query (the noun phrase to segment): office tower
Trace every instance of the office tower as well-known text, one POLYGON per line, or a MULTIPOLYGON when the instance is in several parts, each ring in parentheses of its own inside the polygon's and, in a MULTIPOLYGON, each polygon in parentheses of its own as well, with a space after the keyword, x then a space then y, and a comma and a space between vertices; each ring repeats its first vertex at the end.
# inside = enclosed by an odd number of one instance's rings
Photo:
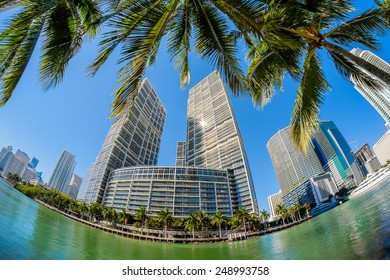
POLYGON ((369 173, 376 172, 379 168, 380 170, 381 165, 378 159, 371 149, 368 143, 365 143, 359 150, 355 152, 354 156, 358 165, 362 171, 363 175, 365 176, 369 173))
POLYGON ((36 178, 36 170, 33 168, 29 166, 27 166, 24 171, 21 177, 23 177, 21 178, 27 182, 31 182, 30 181, 36 178))
POLYGON ((4 158, 8 157, 6 161, 4 161, 3 172, 3 176, 6 177, 11 173, 12 174, 16 174, 23 179, 23 175, 27 167, 30 160, 30 159, 27 154, 18 149, 14 156, 12 152, 12 147, 8 147, 4 154, 4 158))
POLYGON ((72 174, 72 176, 70 182, 64 189, 63 193, 69 195, 69 197, 76 199, 81 185, 83 180, 81 177, 75 174, 72 174))
POLYGON ((312 145, 309 145, 306 154, 299 150, 291 140, 291 128, 289 126, 279 131, 268 141, 267 146, 268 151, 279 182, 282 195, 285 196, 303 183, 310 179, 311 177, 324 172, 321 164, 316 154, 312 145))
POLYGON ((176 166, 186 166, 186 142, 184 141, 180 141, 177 143, 176 158, 176 166))
POLYGON ((79 189, 79 191, 77 195, 77 200, 82 201, 86 198, 85 197, 90 179, 94 165, 96 163, 92 163, 91 167, 85 171, 83 179, 79 189))
POLYGON ((37 166, 39 162, 39 160, 34 157, 33 157, 30 163, 29 162, 29 166, 30 166, 35 169, 37 166))
POLYGON ((332 174, 338 186, 340 186, 351 176, 357 177, 359 176, 353 168, 355 160, 353 152, 348 143, 334 123, 331 121, 320 121, 319 129, 313 136, 312 142, 315 151, 325 171, 330 171, 332 174))
POLYGON ((72 154, 67 151, 63 150, 51 176, 48 183, 49 187, 61 191, 59 192, 64 192, 64 190, 65 186, 69 184, 72 175, 76 164, 75 155, 72 154))
POLYGON ((104 193, 110 172, 118 168, 143 165, 156 165, 158 157, 163 128, 166 115, 166 110, 152 87, 148 80, 144 78, 131 110, 124 108, 122 112, 114 121, 111 127, 100 152, 96 160, 91 176, 85 198, 86 203, 96 202, 101 203, 104 193))
POLYGON ((383 165, 387 164, 390 159, 390 129, 388 129, 377 142, 373 145, 373 149, 381 165, 383 165))
POLYGON ((280 189, 279 192, 275 194, 268 196, 268 200, 270 211, 270 218, 273 219, 277 216, 276 211, 276 209, 277 205, 282 204, 282 194, 280 189))
POLYGON ((8 163, 10 159, 14 156, 12 150, 12 146, 7 146, 9 147, 3 147, 1 151, 0 152, 0 171, 3 171, 5 167, 8 163))
MULTIPOLYGON (((383 83, 382 82, 383 86, 380 90, 368 88, 357 81, 351 77, 351 80, 354 84, 355 88, 377 111, 381 115, 385 121, 387 125, 390 125, 390 86, 383 83)), ((390 73, 390 64, 380 58, 372 53, 366 50, 362 50, 357 48, 351 49, 351 53, 365 60, 379 68, 389 73, 390 73)), ((372 74, 368 74, 370 75, 375 78, 372 74)))

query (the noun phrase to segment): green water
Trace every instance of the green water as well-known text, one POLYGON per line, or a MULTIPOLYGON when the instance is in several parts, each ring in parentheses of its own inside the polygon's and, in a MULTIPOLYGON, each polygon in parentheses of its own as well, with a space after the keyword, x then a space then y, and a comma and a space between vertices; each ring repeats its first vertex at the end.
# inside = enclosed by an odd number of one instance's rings
POLYGON ((71 220, 40 205, 25 196, 6 184, 0 178, 0 259, 184 259, 295 259, 390 259, 390 179, 367 193, 293 228, 272 234, 243 241, 227 243, 193 244, 171 244, 134 240, 102 232, 71 220))

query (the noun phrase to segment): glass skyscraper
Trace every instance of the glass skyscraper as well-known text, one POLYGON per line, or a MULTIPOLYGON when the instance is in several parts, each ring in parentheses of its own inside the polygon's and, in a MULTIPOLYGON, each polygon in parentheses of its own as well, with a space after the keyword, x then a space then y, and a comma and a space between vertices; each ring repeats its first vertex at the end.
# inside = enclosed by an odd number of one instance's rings
POLYGON ((89 182, 87 191, 84 200, 88 203, 96 202, 101 203, 102 201, 107 182, 110 172, 118 168, 145 165, 156 165, 158 157, 163 128, 166 115, 166 110, 152 87, 148 80, 144 79, 130 111, 125 108, 121 114, 115 119, 111 127, 100 152, 96 160, 89 182))
POLYGON ((76 164, 75 155, 74 155, 67 151, 63 150, 51 176, 48 183, 49 187, 50 187, 57 190, 61 192, 64 192, 65 187, 69 184, 76 164))
POLYGON ((243 207, 247 212, 258 214, 258 206, 253 182, 246 154, 234 113, 227 92, 218 72, 215 71, 208 76, 190 90, 189 94, 187 116, 187 166, 212 168, 217 169, 228 169, 232 175, 231 178, 234 182, 231 192, 232 197, 233 211, 237 211, 239 207, 243 207))
MULTIPOLYGON (((375 90, 364 86, 352 78, 350 79, 354 84, 356 89, 377 111, 381 115, 385 121, 386 125, 390 125, 390 86, 383 83, 383 87, 379 90, 375 90)), ((366 50, 362 50, 357 48, 351 49, 351 53, 363 59, 381 69, 389 73, 390 73, 390 64, 380 58, 374 54, 366 50)))
POLYGON ((348 143, 334 123, 333 121, 320 121, 319 130, 314 135, 312 141, 315 151, 325 171, 330 171, 332 174, 338 186, 342 185, 347 178, 354 175, 354 170, 350 167, 355 161, 353 152, 348 143))
POLYGON ((280 187, 283 196, 285 196, 296 188, 310 179, 311 177, 324 172, 322 165, 316 154, 312 145, 309 145, 306 154, 299 150, 295 144, 291 141, 291 127, 289 126, 277 132, 267 143, 267 147, 280 187))

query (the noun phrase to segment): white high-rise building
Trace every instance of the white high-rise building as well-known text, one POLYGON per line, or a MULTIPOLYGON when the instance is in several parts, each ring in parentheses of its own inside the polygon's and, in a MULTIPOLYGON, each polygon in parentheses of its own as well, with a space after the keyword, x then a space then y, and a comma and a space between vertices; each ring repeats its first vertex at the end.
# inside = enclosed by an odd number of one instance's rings
POLYGON ((390 130, 389 128, 373 146, 373 149, 381 165, 385 165, 390 159, 390 130))
POLYGON ((105 191, 108 178, 111 172, 116 169, 126 167, 148 165, 156 165, 158 157, 163 128, 166 115, 166 110, 148 80, 144 79, 130 111, 124 108, 122 112, 114 121, 111 127, 100 152, 97 158, 91 175, 84 201, 91 203, 93 202, 102 203, 103 196, 105 191))
POLYGON ((282 204, 283 204, 282 199, 282 193, 280 189, 279 192, 275 194, 268 196, 268 200, 270 211, 270 219, 274 219, 277 215, 276 213, 276 209, 277 205, 282 204))
POLYGON ((69 195, 69 197, 76 199, 83 179, 79 176, 75 174, 72 174, 72 176, 70 182, 64 189, 64 193, 68 195, 69 195))
POLYGON ((93 168, 95 163, 92 163, 91 167, 85 171, 82 183, 81 183, 79 191, 77 195, 77 200, 82 201, 84 200, 88 186, 92 172, 93 168))
MULTIPOLYGON (((385 85, 383 82, 383 86, 380 90, 376 90, 366 87, 358 82, 351 78, 351 80, 354 84, 356 89, 377 111, 381 115, 385 121, 387 125, 390 125, 390 85, 385 85)), ((384 71, 390 74, 390 64, 380 58, 374 54, 369 51, 356 48, 351 50, 351 53, 363 59, 379 68, 384 71)))
POLYGON ((63 150, 51 176, 48 183, 49 187, 61 191, 59 192, 64 192, 65 187, 69 184, 72 175, 76 164, 75 155, 72 154, 67 151, 63 150))
POLYGON ((16 174, 20 177, 22 178, 30 160, 30 159, 27 154, 23 152, 18 149, 14 156, 12 152, 12 146, 11 149, 6 151, 9 151, 3 154, 8 156, 6 162, 4 159, 3 173, 4 177, 7 177, 9 173, 10 174, 16 174))
POLYGON ((192 88, 189 93, 187 117, 187 144, 186 148, 187 156, 187 166, 221 169, 229 170, 235 183, 231 190, 233 213, 240 207, 244 208, 247 212, 258 214, 258 206, 253 182, 246 154, 234 113, 227 92, 218 72, 216 70, 192 88))

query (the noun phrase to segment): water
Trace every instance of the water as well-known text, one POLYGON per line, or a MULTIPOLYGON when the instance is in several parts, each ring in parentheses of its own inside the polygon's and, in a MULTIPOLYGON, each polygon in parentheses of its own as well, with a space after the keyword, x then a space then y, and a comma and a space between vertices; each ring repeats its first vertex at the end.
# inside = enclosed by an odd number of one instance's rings
POLYGON ((302 224, 286 230, 272 234, 243 241, 234 242, 202 244, 171 244, 134 240, 114 235, 97 230, 71 220, 40 205, 17 191, 0 180, 0 259, 151 259, 198 259, 202 260, 213 259, 370 259, 390 259, 390 184, 390 180, 352 200, 302 224))

